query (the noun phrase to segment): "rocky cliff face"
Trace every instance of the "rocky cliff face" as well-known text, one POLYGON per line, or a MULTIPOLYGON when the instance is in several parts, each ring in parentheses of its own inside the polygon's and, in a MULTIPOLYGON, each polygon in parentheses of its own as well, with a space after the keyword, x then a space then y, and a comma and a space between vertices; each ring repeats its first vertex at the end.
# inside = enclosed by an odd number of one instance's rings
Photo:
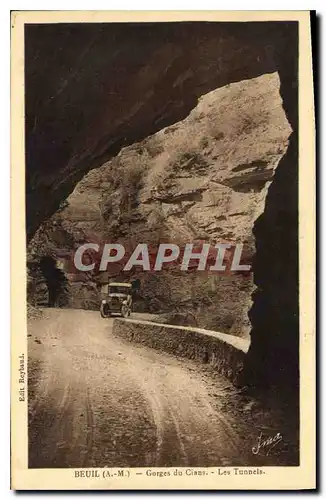
MULTIPOLYGON (((291 129, 285 116, 279 92, 279 76, 275 73, 228 85, 202 96, 198 104, 184 120, 122 150, 117 157, 85 176, 68 198, 66 204, 49 222, 47 227, 55 232, 44 241, 47 232, 42 226, 31 244, 49 249, 56 260, 61 258, 52 246, 60 233, 63 240, 60 250, 64 247, 71 248, 85 241, 119 242, 133 249, 137 243, 146 243, 154 246, 163 241, 180 244, 199 242, 218 243, 243 243, 247 261, 251 262, 255 249, 253 225, 264 209, 266 194, 279 161, 286 150, 291 129)), ((141 281, 141 308, 146 311, 165 313, 167 321, 192 321, 200 326, 243 336, 247 335, 250 327, 248 316, 253 288, 252 274, 211 275, 204 273, 186 273, 170 268, 159 273, 137 273, 141 281)), ((69 287, 69 304, 74 307, 97 307, 96 285, 102 278, 97 274, 85 279, 68 276, 69 287)), ((112 277, 121 278, 122 274, 113 273, 112 277)))

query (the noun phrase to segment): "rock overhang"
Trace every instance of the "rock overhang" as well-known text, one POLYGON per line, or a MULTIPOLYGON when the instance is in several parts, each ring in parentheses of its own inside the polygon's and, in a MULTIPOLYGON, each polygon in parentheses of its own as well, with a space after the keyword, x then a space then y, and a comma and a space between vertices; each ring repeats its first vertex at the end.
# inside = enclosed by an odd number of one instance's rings
POLYGON ((26 149, 26 174, 27 235, 29 240, 43 220, 52 215, 82 177, 91 169, 99 166, 118 153, 120 149, 184 118, 197 103, 198 98, 209 91, 236 81, 252 78, 265 73, 279 71, 281 82, 291 86, 295 83, 289 40, 296 36, 297 22, 265 22, 249 23, 234 23, 186 22, 182 23, 106 24, 61 24, 29 25, 25 27, 26 149))

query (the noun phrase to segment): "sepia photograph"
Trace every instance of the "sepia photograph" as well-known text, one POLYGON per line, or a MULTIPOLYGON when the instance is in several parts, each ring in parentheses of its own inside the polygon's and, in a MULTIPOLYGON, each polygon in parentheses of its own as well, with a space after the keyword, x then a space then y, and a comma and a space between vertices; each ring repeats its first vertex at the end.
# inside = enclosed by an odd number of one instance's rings
MULTIPOLYGON (((26 471, 37 476, 41 469, 66 470, 81 490, 89 481, 122 481, 116 488, 132 488, 125 483, 133 473, 138 481, 155 481, 158 490, 165 480, 201 481, 209 480, 210 488, 219 489, 220 475, 237 485, 248 476, 267 481, 268 470, 299 470, 307 461, 303 454, 302 385, 307 368, 303 373, 301 340, 313 341, 309 325, 302 331, 300 289, 302 267, 299 229, 301 222, 300 185, 314 189, 313 113, 299 116, 299 95, 307 89, 299 76, 301 18, 291 16, 229 20, 154 19, 148 16, 110 21, 106 17, 86 15, 82 23, 72 19, 43 21, 41 16, 18 12, 12 16, 12 33, 21 14, 18 63, 22 61, 20 96, 23 113, 20 117, 22 185, 17 201, 21 206, 20 228, 24 227, 20 282, 25 324, 24 342, 15 348, 17 414, 23 407, 26 432, 26 471), (302 167, 301 119, 307 125, 308 159, 302 167)), ((314 357, 312 342, 304 350, 314 357)), ((308 205, 308 226, 314 222, 308 205)), ((309 11, 301 14, 309 25, 309 11)), ((307 91, 307 105, 313 101, 307 91)))

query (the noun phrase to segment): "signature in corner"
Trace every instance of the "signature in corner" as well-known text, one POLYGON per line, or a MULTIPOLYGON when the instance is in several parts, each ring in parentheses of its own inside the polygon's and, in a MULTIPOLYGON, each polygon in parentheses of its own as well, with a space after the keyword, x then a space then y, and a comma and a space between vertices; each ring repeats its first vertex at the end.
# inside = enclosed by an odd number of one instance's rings
POLYGON ((281 434, 279 432, 273 436, 263 439, 263 433, 261 432, 258 437, 257 443, 252 448, 252 453, 256 455, 262 450, 266 451, 266 455, 269 455, 271 451, 275 446, 281 442, 283 438, 281 434))

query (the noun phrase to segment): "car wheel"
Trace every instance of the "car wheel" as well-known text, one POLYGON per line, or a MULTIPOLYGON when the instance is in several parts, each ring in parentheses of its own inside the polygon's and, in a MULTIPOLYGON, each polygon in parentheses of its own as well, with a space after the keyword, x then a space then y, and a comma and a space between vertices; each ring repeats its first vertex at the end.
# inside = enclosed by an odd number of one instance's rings
POLYGON ((106 318, 110 317, 110 311, 109 307, 107 303, 103 303, 105 304, 101 304, 100 313, 102 318, 106 318))

